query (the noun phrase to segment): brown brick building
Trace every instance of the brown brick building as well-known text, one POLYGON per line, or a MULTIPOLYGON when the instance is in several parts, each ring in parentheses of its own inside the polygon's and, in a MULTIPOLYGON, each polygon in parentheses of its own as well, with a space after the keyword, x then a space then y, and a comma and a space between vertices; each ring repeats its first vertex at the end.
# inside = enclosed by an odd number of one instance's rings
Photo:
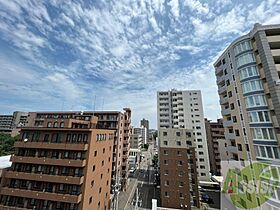
POLYGON ((194 138, 191 130, 186 129, 172 128, 168 128, 166 129, 160 129, 159 132, 160 145, 159 158, 160 162, 161 198, 162 206, 164 207, 182 209, 186 209, 190 210, 191 206, 195 206, 199 208, 200 204, 199 199, 197 167, 195 147, 193 143, 194 142, 194 138))
POLYGON ((35 123, 37 127, 26 127, 21 129, 21 140, 15 143, 15 154, 11 157, 12 165, 10 170, 6 173, 4 182, 0 192, 1 196, 0 204, 0 209, 26 209, 71 210, 94 209, 109 209, 112 157, 113 141, 115 132, 111 130, 97 129, 97 118, 93 116, 73 115, 68 113, 60 114, 49 114, 44 117, 37 115, 35 123))

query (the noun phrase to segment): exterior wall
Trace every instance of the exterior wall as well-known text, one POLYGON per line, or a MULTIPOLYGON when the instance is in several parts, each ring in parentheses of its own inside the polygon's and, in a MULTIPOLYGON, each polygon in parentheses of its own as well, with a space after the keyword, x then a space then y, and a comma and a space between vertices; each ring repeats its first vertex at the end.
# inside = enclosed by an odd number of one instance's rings
POLYGON ((209 120, 205 119, 205 123, 207 138, 208 147, 209 153, 209 157, 210 167, 212 175, 221 175, 221 160, 227 160, 227 154, 225 149, 225 140, 223 124, 222 119, 218 119, 217 122, 212 122, 209 120))
POLYGON ((113 139, 104 141, 97 141, 96 137, 98 133, 99 134, 104 134, 108 135, 110 134, 114 134, 114 131, 103 130, 99 129, 95 129, 91 135, 91 140, 89 144, 89 147, 87 161, 87 165, 84 188, 84 194, 82 202, 82 209, 109 209, 110 192, 111 180, 111 170, 112 159, 113 139), (95 165, 95 171, 92 170, 95 165), (94 156, 95 151, 98 153, 94 156))
POLYGON ((0 132, 11 132, 11 129, 13 117, 12 115, 0 115, 0 132))
MULTIPOLYGON (((228 145, 227 149, 230 159, 238 161, 249 160, 260 160, 270 162, 274 161, 279 162, 280 154, 280 132, 279 128, 280 112, 280 65, 280 25, 271 25, 263 26, 259 24, 255 24, 254 28, 246 35, 240 37, 231 44, 214 64, 224 123, 226 140, 228 145)), ((272 202, 280 204, 279 197, 272 202)), ((277 198, 275 194, 273 197, 277 198)))
POLYGON ((159 154, 161 185, 161 199, 163 207, 176 208, 181 208, 181 205, 187 205, 187 209, 191 209, 191 205, 199 207, 199 195, 198 188, 196 154, 194 146, 194 138, 192 134, 192 130, 171 128, 165 129, 163 128, 159 130, 160 147, 159 154))
POLYGON ((143 137, 144 141, 144 144, 148 144, 147 143, 149 139, 149 120, 148 120, 144 118, 140 121, 140 127, 144 126, 142 127, 146 128, 145 139, 143 137))
POLYGON ((93 117, 87 121, 82 121, 79 119, 60 119, 59 117, 54 119, 48 118, 40 127, 22 128, 21 135, 21 141, 15 142, 15 155, 11 157, 12 165, 11 169, 6 173, 3 185, 0 192, 2 198, 0 208, 5 210, 7 206, 30 208, 43 209, 45 208, 52 209, 62 208, 66 210, 77 210, 93 208, 96 209, 108 209, 110 196, 110 179, 111 169, 112 151, 114 131, 101 129, 94 129, 94 125, 90 122, 97 122, 97 118, 93 117), (65 121, 58 127, 56 126, 58 121, 65 121), (102 188, 101 193, 97 189, 102 188), (91 199, 90 200, 90 196, 95 196, 91 199))
POLYGON ((210 167, 208 157, 208 149, 206 135, 202 102, 201 91, 197 90, 179 91, 181 90, 173 90, 169 91, 162 91, 157 93, 157 111, 158 129, 163 128, 181 128, 192 129, 196 140, 196 149, 198 161, 198 168, 199 180, 206 181, 210 180, 210 173, 209 175, 210 167))

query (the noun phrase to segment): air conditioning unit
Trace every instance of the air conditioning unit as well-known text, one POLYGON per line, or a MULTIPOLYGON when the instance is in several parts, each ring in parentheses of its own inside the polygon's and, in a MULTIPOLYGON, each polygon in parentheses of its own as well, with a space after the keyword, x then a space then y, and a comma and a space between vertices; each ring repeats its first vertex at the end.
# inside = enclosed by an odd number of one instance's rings
POLYGON ((279 79, 275 81, 275 85, 278 85, 276 86, 280 85, 280 79, 279 79))

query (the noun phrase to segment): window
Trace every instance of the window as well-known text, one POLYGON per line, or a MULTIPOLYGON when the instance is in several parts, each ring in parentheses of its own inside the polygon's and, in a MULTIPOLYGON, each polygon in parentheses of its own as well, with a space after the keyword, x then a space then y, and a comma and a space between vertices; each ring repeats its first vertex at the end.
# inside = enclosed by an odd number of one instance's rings
POLYGON ((256 66, 251 66, 243 68, 239 71, 239 74, 240 80, 248 78, 254 76, 258 76, 258 72, 256 66))
POLYGON ((100 207, 100 200, 98 203, 98 210, 100 207))
POLYGON ((101 165, 104 166, 104 162, 103 160, 101 165))
POLYGON ((165 186, 169 186, 169 181, 167 179, 164 183, 165 186))
POLYGON ((263 90, 262 84, 260 80, 251 80, 253 81, 249 81, 242 83, 242 87, 243 93, 253 92, 254 91, 263 90))
POLYGON ((167 132, 163 132, 163 136, 167 136, 167 132))
POLYGON ((52 122, 48 122, 47 127, 52 127, 52 122))
POLYGON ((239 130, 237 128, 235 131, 235 135, 238 136, 240 136, 239 130))
POLYGON ((206 176, 206 174, 204 173, 199 174, 202 176, 206 176))
POLYGON ((102 192, 102 188, 100 187, 99 189, 99 193, 101 193, 102 192))
POLYGON ((165 170, 164 173, 164 175, 168 175, 168 170, 165 170))
POLYGON ((92 180, 91 183, 91 187, 95 186, 94 185, 94 180, 92 180))
POLYGON ((47 142, 49 138, 49 134, 45 134, 44 138, 44 142, 47 142))
POLYGON ((178 176, 183 176, 183 171, 179 171, 178 176))
POLYGON ((267 106, 267 103, 264 95, 255 95, 253 96, 249 96, 245 98, 246 108, 254 107, 263 106, 267 106))
POLYGON ((169 193, 167 192, 165 192, 165 197, 169 197, 169 193))
POLYGON ((176 136, 180 136, 180 132, 176 132, 176 136))
POLYGON ((95 169, 95 165, 94 164, 92 170, 94 173, 95 169))
POLYGON ((241 42, 237 44, 234 48, 234 54, 236 55, 244 51, 252 49, 251 42, 248 40, 241 42))
POLYGON ((181 146, 181 141, 178 141, 176 142, 177 146, 181 146))
POLYGON ((200 169, 205 169, 205 166, 204 165, 200 165, 200 169))
POLYGON ((268 111, 252 111, 254 112, 249 112, 249 118, 251 123, 262 122, 271 122, 270 115, 268 111))
POLYGON ((89 204, 93 203, 92 202, 92 195, 89 200, 89 204))
POLYGON ((198 148, 203 148, 203 145, 198 145, 198 148))
POLYGON ((185 198, 183 197, 183 193, 179 193, 180 200, 181 199, 185 198))
POLYGON ((103 174, 101 174, 100 176, 101 180, 103 178, 103 174))
POLYGON ((168 164, 167 160, 164 160, 164 164, 167 165, 168 165, 168 164))
POLYGON ((164 150, 164 155, 168 155, 167 150, 164 150))
POLYGON ((237 121, 237 120, 236 116, 232 116, 232 119, 235 124, 237 121))
POLYGON ((162 142, 165 144, 163 145, 168 145, 167 141, 162 142))
POLYGON ((254 53, 248 52, 250 53, 243 54, 238 57, 237 58, 236 60, 237 64, 237 68, 238 68, 246 64, 252 63, 255 62, 255 58, 253 54, 254 53))
POLYGON ((242 151, 242 145, 241 144, 237 144, 239 152, 240 151, 242 151))
POLYGON ((182 161, 178 161, 177 165, 178 163, 178 166, 182 166, 183 164, 183 162, 182 161))
POLYGON ((183 156, 182 155, 181 151, 177 151, 177 155, 179 156, 183 156))
POLYGON ((184 185, 184 183, 183 182, 179 182, 179 187, 183 187, 184 185))
POLYGON ((54 122, 53 127, 56 128, 58 127, 58 122, 54 122))
POLYGON ((252 128, 253 139, 270 140, 275 140, 275 133, 273 128, 252 128))
POLYGON ((199 155, 203 155, 204 153, 200 151, 199 154, 199 155))
POLYGON ((97 155, 97 149, 94 153, 94 157, 98 156, 97 155))
POLYGON ((103 155, 105 152, 105 148, 103 148, 103 155))
POLYGON ((231 103, 230 106, 231 110, 235 109, 234 108, 234 103, 231 103))
POLYGON ((200 157, 199 162, 204 162, 204 160, 205 159, 201 158, 200 157))
POLYGON ((61 122, 60 125, 61 128, 64 128, 64 122, 61 122))

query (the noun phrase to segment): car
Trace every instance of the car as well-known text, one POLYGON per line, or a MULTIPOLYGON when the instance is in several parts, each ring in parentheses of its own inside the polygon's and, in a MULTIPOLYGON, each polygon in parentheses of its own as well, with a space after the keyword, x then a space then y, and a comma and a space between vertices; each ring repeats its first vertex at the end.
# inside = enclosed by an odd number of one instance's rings
POLYGON ((213 199, 209 197, 210 196, 206 194, 202 194, 201 197, 201 201, 206 203, 211 204, 213 203, 213 199))

